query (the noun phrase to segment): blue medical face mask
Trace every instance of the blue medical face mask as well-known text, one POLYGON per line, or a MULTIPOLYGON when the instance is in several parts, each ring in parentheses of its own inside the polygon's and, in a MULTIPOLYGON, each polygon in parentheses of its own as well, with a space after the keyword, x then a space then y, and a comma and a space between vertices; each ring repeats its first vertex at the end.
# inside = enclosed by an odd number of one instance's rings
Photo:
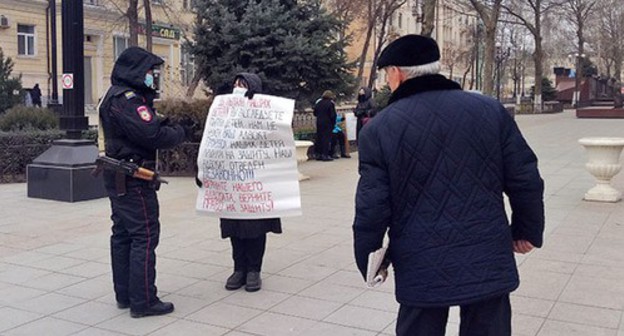
POLYGON ((145 76, 144 84, 148 87, 151 88, 153 88, 154 82, 154 78, 152 74, 148 73, 145 76))

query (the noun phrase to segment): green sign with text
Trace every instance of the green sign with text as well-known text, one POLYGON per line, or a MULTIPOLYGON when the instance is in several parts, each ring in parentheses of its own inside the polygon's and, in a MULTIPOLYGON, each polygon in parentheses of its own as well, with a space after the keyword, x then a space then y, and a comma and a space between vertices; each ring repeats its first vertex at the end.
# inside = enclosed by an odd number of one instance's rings
MULTIPOLYGON (((164 26, 156 24, 152 24, 152 36, 161 38, 178 40, 180 37, 180 30, 176 28, 164 26)), ((146 25, 142 23, 140 26, 139 33, 145 35, 146 25)))

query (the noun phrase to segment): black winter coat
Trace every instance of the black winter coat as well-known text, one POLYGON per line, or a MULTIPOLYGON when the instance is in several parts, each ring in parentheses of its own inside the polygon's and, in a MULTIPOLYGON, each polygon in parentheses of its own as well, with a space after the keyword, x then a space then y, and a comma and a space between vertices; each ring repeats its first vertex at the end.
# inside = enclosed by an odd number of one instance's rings
POLYGON ((107 156, 118 159, 131 160, 140 164, 144 161, 154 161, 156 157, 156 150, 173 147, 185 141, 185 129, 179 125, 170 124, 167 119, 160 118, 153 110, 153 98, 155 94, 154 90, 145 86, 144 82, 145 76, 148 70, 163 63, 161 58, 138 47, 132 47, 125 50, 116 61, 111 78, 112 85, 100 105, 99 112, 101 123, 105 136, 105 151, 107 156))
POLYGON ((537 247, 541 247, 544 224, 543 201, 543 182, 538 171, 536 157, 522 136, 516 124, 500 103, 486 96, 461 91, 458 85, 439 75, 411 79, 405 82, 392 94, 389 104, 361 131, 359 145, 359 180, 356 199, 356 214, 353 227, 356 261, 361 274, 365 274, 368 254, 381 246, 384 234, 389 228, 389 255, 395 271, 396 297, 399 303, 418 307, 460 305, 511 292, 520 285, 511 240, 526 239, 537 247), (509 197, 512 211, 510 226, 505 211, 503 193, 509 197))
POLYGON ((314 106, 313 113, 316 118, 317 133, 321 132, 323 134, 329 133, 330 136, 336 122, 337 115, 335 107, 335 103, 329 98, 323 98, 314 106))

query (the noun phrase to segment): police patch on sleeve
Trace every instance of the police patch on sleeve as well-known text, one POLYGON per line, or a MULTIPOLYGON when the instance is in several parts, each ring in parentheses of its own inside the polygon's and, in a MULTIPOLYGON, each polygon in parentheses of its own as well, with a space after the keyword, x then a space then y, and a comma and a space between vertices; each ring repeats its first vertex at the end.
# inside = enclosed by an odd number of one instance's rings
POLYGON ((146 106, 142 105, 141 105, 136 110, 142 120, 146 122, 151 122, 151 121, 153 117, 146 106))
POLYGON ((126 92, 125 93, 125 97, 129 100, 137 96, 136 95, 133 91, 128 91, 126 92))

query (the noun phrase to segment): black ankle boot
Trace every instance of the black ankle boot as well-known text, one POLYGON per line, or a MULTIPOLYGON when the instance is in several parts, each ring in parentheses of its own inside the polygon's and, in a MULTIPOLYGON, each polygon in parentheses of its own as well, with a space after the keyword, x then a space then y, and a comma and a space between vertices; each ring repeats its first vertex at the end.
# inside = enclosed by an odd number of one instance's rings
POLYGON ((131 308, 130 312, 131 318, 138 318, 148 316, 152 316, 163 315, 168 314, 174 311, 174 305, 170 302, 163 302, 157 299, 157 302, 149 307, 148 309, 139 311, 131 308))
POLYGON ((246 282, 246 275, 244 272, 240 271, 236 271, 227 279, 225 287, 228 290, 236 290, 242 287, 246 282))
POLYGON ((254 292, 260 290, 262 281, 259 272, 254 272, 252 271, 247 273, 245 290, 248 292, 254 292))
POLYGON ((130 303, 128 302, 117 301, 117 308, 120 309, 125 309, 130 308, 130 303))

